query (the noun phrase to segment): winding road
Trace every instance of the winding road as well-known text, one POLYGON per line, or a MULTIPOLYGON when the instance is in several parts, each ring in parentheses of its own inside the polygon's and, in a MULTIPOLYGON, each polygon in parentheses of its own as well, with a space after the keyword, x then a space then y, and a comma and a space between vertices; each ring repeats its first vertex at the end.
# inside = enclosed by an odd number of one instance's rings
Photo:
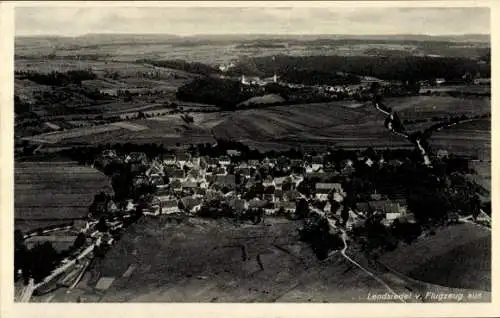
MULTIPOLYGON (((343 228, 337 227, 334 220, 330 219, 324 212, 314 207, 310 206, 310 209, 321 217, 327 219, 330 229, 335 231, 340 230, 342 234, 341 235, 342 240, 344 244, 344 248, 339 252, 343 257, 352 264, 360 269, 369 276, 376 280, 379 283, 386 288, 388 292, 392 294, 394 298, 406 304, 406 301, 398 294, 386 283, 380 278, 364 267, 347 255, 348 244, 347 242, 349 238, 346 232, 343 228)), ((337 252, 338 251, 334 251, 329 254, 328 258, 337 252)))

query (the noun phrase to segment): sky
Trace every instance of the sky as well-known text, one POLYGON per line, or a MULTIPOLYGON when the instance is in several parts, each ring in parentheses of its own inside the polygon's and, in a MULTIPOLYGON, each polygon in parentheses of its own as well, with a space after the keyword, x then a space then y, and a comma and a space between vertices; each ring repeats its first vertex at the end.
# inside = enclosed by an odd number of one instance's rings
POLYGON ((15 23, 16 35, 52 35, 75 36, 90 33, 164 33, 180 35, 209 34, 325 34, 358 35, 419 34, 437 35, 490 34, 490 8, 469 7, 463 8, 388 8, 374 7, 370 8, 324 7, 175 7, 88 7, 15 7, 15 23))

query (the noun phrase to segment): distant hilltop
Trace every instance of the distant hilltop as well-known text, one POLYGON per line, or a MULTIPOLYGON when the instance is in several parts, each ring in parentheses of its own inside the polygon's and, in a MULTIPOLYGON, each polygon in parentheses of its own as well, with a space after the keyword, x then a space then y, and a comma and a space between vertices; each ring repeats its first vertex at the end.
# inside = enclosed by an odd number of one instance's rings
POLYGON ((321 39, 330 40, 360 40, 401 41, 434 41, 457 42, 490 42, 490 34, 474 34, 452 35, 403 34, 387 35, 349 35, 315 34, 207 34, 183 35, 150 33, 142 34, 112 33, 90 33, 76 36, 48 35, 40 35, 16 36, 16 38, 45 38, 50 39, 63 38, 92 38, 102 40, 137 40, 157 40, 162 41, 169 40, 212 41, 243 41, 264 39, 294 40, 303 41, 312 41, 321 39))

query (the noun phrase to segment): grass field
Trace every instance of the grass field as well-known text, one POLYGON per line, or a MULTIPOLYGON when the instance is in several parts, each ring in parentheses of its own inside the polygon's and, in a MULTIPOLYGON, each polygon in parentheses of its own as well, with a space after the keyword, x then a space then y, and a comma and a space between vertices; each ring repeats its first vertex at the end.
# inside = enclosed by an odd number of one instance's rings
POLYGON ((473 289, 491 291, 491 232, 471 224, 461 224, 437 230, 437 235, 423 238, 410 245, 403 245, 394 251, 383 255, 380 261, 392 267, 396 270, 415 279, 439 285, 457 288, 473 289))
POLYGON ((72 162, 15 162, 14 200, 15 222, 17 227, 27 230, 56 223, 59 218, 63 224, 65 218, 74 218, 86 216, 94 195, 103 190, 111 191, 109 179, 96 170, 89 167, 80 166, 72 162))

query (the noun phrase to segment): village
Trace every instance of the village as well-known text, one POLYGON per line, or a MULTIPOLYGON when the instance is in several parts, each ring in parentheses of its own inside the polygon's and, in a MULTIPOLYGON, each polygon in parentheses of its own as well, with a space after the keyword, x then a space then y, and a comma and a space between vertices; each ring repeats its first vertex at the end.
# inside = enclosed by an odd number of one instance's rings
MULTIPOLYGON (((154 190, 150 195, 140 197, 138 201, 128 200, 125 212, 137 209, 139 205, 142 213, 149 216, 169 215, 173 214, 202 215, 216 217, 241 214, 249 210, 260 210, 264 216, 293 216, 301 199, 306 200, 312 209, 318 209, 340 220, 343 201, 347 194, 342 184, 355 170, 354 161, 362 162, 368 167, 374 166, 377 160, 377 165, 401 165, 402 161, 392 160, 386 163, 383 158, 371 158, 362 156, 344 160, 339 168, 326 160, 327 154, 314 156, 306 155, 304 159, 291 159, 283 157, 243 161, 237 158, 240 154, 237 150, 227 150, 227 154, 219 157, 206 157, 194 156, 186 152, 168 155, 161 159, 154 159, 149 163, 145 154, 136 152, 120 157, 113 151, 105 151, 97 161, 118 161, 131 165, 133 170, 145 169, 143 173, 137 174, 133 179, 133 184, 136 188, 153 186, 154 190)), ((407 211, 405 199, 391 200, 374 190, 365 202, 357 203, 355 210, 349 210, 349 216, 344 222, 349 229, 358 224, 370 212, 383 216, 384 224, 389 225, 396 219, 412 220, 412 214, 407 211)), ((117 212, 117 206, 113 203, 105 212, 117 212)))

